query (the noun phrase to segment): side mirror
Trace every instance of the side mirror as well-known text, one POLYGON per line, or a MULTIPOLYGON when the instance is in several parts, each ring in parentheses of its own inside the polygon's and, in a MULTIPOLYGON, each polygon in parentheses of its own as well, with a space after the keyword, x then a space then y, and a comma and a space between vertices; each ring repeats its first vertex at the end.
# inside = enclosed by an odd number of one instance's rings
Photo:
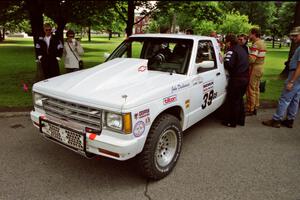
POLYGON ((200 63, 196 64, 197 70, 198 73, 209 70, 209 69, 213 69, 215 66, 215 62, 213 61, 203 61, 200 63))
POLYGON ((109 53, 105 52, 103 56, 106 60, 110 55, 109 53))

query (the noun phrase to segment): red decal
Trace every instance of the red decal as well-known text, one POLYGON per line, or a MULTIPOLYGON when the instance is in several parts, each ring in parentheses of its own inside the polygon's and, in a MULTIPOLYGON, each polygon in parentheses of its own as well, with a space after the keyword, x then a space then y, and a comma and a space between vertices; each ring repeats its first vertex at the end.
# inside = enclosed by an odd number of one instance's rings
POLYGON ((147 68, 147 66, 141 66, 138 68, 138 72, 144 72, 147 68))
POLYGON ((89 135, 89 139, 92 140, 94 140, 96 138, 96 134, 92 133, 89 135))
POLYGON ((174 96, 167 97, 163 99, 163 104, 165 105, 176 101, 177 100, 177 96, 176 95, 172 95, 174 96))
POLYGON ((140 111, 138 116, 140 117, 138 118, 142 118, 149 115, 150 114, 150 110, 148 109, 144 109, 146 110, 140 111))

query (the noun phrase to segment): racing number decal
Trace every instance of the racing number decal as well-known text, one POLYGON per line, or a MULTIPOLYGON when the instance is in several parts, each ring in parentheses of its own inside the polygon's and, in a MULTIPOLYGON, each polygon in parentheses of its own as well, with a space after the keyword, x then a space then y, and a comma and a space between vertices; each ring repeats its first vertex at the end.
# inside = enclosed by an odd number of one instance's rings
POLYGON ((208 106, 209 106, 213 103, 212 102, 214 95, 214 90, 210 90, 209 92, 205 93, 205 95, 203 97, 204 102, 201 107, 203 108, 201 109, 205 109, 207 105, 208 106))

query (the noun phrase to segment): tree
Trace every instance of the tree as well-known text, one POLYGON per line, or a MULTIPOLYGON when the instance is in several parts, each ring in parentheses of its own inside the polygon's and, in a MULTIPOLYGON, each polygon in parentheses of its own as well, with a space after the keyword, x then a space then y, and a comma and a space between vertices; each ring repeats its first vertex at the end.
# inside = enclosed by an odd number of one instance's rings
POLYGON ((27 25, 26 27, 26 22, 27 14, 24 10, 24 2, 20 0, 11 1, 5 0, 1 1, 0 2, 0 28, 2 29, 0 32, 0 41, 5 39, 5 30, 8 30, 12 32, 17 31, 22 31, 25 29, 29 30, 27 25))
POLYGON ((245 15, 248 16, 249 21, 251 24, 255 24, 259 26, 262 31, 262 32, 266 32, 270 27, 271 26, 274 19, 273 20, 276 11, 276 7, 274 3, 275 2, 269 2, 251 1, 246 3, 243 1, 226 1, 222 2, 219 2, 221 8, 226 12, 234 12, 238 11, 241 15, 245 15))
POLYGON ((219 27, 219 30, 223 33, 232 33, 237 34, 246 33, 246 35, 253 26, 247 21, 249 21, 247 16, 245 15, 241 15, 237 12, 235 13, 230 13, 225 15, 225 18, 223 22, 219 27))
POLYGON ((162 26, 167 27, 171 30, 171 27, 174 27, 175 20, 176 18, 176 25, 180 26, 180 31, 183 31, 187 29, 191 28, 195 30, 199 30, 199 25, 204 21, 211 21, 217 25, 220 21, 222 16, 222 12, 217 2, 195 2, 179 1, 175 2, 171 1, 162 1, 157 3, 157 9, 152 16, 155 21, 162 26))
POLYGON ((196 25, 194 25, 194 30, 195 34, 206 35, 208 36, 211 32, 218 29, 218 24, 215 24, 214 22, 206 20, 202 20, 200 23, 196 23, 196 25))
MULTIPOLYGON (((62 41, 63 37, 63 31, 67 23, 72 23, 79 24, 83 26, 91 28, 94 25, 98 23, 101 16, 108 7, 110 1, 98 0, 91 0, 87 1, 83 0, 75 0, 77 1, 69 0, 45 0, 45 14, 49 17, 54 20, 57 25, 57 35, 62 41)), ((89 33, 89 41, 91 40, 89 33)))
POLYGON ((156 9, 156 5, 152 5, 149 1, 140 1, 128 0, 126 3, 121 1, 112 2, 112 4, 111 4, 114 8, 116 12, 117 13, 118 13, 120 17, 126 24, 126 28, 125 31, 128 38, 132 33, 133 26, 138 23, 146 17, 152 14, 152 12, 156 9), (135 20, 134 17, 135 17, 134 12, 136 7, 139 7, 144 8, 142 12, 140 14, 144 16, 137 21, 133 21, 135 20), (127 9, 126 7, 127 5, 127 9))

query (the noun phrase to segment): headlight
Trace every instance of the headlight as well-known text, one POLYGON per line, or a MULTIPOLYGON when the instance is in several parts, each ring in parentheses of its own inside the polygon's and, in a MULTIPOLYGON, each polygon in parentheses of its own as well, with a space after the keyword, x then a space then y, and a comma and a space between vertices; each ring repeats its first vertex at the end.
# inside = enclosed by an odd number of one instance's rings
POLYGON ((40 94, 36 93, 33 93, 33 97, 34 105, 41 107, 43 106, 42 100, 45 98, 40 94))
POLYGON ((122 129, 122 124, 123 120, 122 119, 122 115, 114 113, 107 112, 109 113, 106 113, 106 125, 111 128, 116 129, 121 131, 122 129))
POLYGON ((109 128, 119 131, 123 132, 123 133, 127 134, 131 133, 132 129, 131 128, 131 114, 129 113, 124 114, 120 114, 108 112, 106 112, 105 117, 106 126, 109 128))

